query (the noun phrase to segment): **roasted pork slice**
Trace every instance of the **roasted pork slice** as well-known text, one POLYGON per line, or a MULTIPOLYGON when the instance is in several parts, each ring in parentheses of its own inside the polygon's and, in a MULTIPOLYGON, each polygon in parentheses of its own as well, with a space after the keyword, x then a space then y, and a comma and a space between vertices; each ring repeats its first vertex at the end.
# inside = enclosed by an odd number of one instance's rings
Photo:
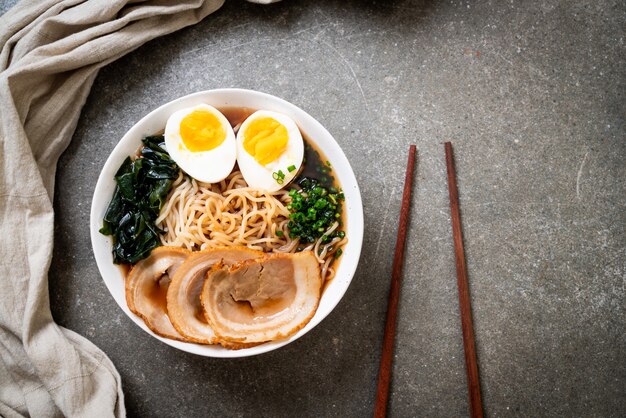
MULTIPOLYGON (((210 325, 206 321, 200 301, 200 294, 208 271, 217 263, 228 266, 247 260, 259 258, 264 256, 263 252, 249 249, 245 247, 225 247, 221 248, 209 249, 194 253, 182 264, 173 277, 167 293, 167 308, 170 320, 178 332, 191 341, 204 344, 215 344, 219 341, 210 325)), ((223 344, 229 348, 246 348, 240 344, 223 344)))
POLYGON ((171 277, 191 253, 183 248, 165 246, 154 249, 150 256, 140 261, 133 266, 125 282, 125 293, 128 306, 131 311, 142 318, 148 327, 155 333, 163 337, 185 341, 186 339, 173 326, 168 316, 166 296, 171 277))
POLYGON ((321 296, 322 281, 319 264, 314 254, 309 251, 293 254, 272 254, 260 259, 244 261, 231 267, 217 263, 208 273, 200 297, 206 318, 218 338, 226 341, 244 343, 256 343, 289 337, 307 324, 315 313, 321 296))

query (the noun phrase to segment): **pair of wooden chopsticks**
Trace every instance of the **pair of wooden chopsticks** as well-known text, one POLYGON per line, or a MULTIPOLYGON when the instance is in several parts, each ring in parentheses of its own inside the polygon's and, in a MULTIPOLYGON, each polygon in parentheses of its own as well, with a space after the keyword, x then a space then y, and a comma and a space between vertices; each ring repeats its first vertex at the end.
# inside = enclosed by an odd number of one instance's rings
MULTIPOLYGON (((470 405, 470 417, 475 418, 482 418, 483 414, 471 311, 471 307, 462 237, 457 185, 452 146, 451 142, 445 142, 445 149, 452 224, 456 261, 457 279, 467 377, 470 405)), ((409 155, 406 173, 397 239, 396 244, 389 295, 387 314, 379 372, 374 417, 379 418, 385 417, 388 401, 394 341, 397 318, 397 310, 409 212, 416 152, 416 145, 411 145, 409 149, 409 155)))

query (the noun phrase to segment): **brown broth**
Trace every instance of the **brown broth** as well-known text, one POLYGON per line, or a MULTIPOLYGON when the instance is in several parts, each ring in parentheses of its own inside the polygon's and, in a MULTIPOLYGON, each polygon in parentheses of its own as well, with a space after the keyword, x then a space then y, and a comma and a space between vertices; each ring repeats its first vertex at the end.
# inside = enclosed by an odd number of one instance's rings
POLYGON ((304 144, 305 144, 304 159, 301 169, 295 180, 297 182, 299 178, 306 177, 318 180, 321 185, 325 187, 333 187, 340 188, 339 185, 332 172, 332 167, 328 165, 328 161, 324 154, 303 134, 304 144))
POLYGON ((118 266, 121 272, 123 277, 126 278, 128 275, 132 267, 132 265, 131 264, 121 263, 123 264, 118 264, 118 266))
POLYGON ((233 128, 247 119, 250 115, 256 111, 256 109, 249 108, 245 107, 219 107, 218 109, 227 119, 233 128))
POLYGON ((152 286, 146 296, 151 302, 154 306, 158 306, 165 312, 167 312, 167 293, 171 280, 166 272, 163 277, 159 281, 152 286))

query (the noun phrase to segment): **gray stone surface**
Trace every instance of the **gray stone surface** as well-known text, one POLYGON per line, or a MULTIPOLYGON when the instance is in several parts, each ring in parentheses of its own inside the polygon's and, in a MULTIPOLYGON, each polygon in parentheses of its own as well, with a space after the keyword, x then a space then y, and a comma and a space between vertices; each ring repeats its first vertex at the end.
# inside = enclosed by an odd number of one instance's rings
POLYGON ((419 155, 396 342, 390 416, 467 416, 467 396, 442 141, 454 141, 484 405, 488 416, 626 416, 626 238, 625 37, 626 9, 624 1, 520 2, 410 1, 290 1, 268 7, 229 0, 224 8, 197 25, 148 44, 100 71, 72 142, 60 161, 56 189, 56 248, 49 281, 53 314, 58 322, 90 338, 110 356, 122 375, 129 416, 268 416, 370 416, 372 411, 391 265, 408 144, 417 143, 419 155), (88 217, 95 181, 110 151, 128 128, 154 107, 190 92, 221 87, 242 87, 268 92, 289 100, 319 119, 337 139, 351 162, 363 194, 366 230, 361 264, 349 290, 334 312, 307 336, 275 352, 238 360, 208 359, 180 352, 155 340, 135 326, 116 305, 100 278, 90 247, 88 217))

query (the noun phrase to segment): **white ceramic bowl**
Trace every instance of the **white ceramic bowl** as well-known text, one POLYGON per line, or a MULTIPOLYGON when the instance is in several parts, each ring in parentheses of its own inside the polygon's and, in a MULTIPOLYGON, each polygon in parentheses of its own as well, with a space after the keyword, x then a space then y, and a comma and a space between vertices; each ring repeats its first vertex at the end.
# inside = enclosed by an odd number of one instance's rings
POLYGON ((114 149, 104 165, 97 182, 92 203, 90 219, 91 239, 94 253, 99 270, 107 287, 117 303, 130 319, 145 331, 166 344, 184 351, 205 356, 230 358, 254 355, 274 350, 287 344, 301 337, 322 321, 336 306, 346 291, 352 279, 359 260, 363 236, 363 213, 361 197, 355 176, 345 155, 330 133, 317 121, 303 110, 286 101, 271 95, 250 90, 236 89, 219 89, 195 93, 172 101, 152 111, 132 127, 123 137, 114 149), (140 144, 143 136, 163 130, 169 115, 181 109, 201 103, 206 103, 216 107, 244 107, 277 111, 290 116, 307 136, 326 156, 332 165, 334 173, 344 190, 347 216, 346 234, 349 240, 344 249, 335 278, 329 284, 323 294, 315 315, 306 326, 290 338, 240 350, 227 350, 218 345, 210 346, 183 342, 167 339, 154 334, 139 317, 130 311, 125 300, 124 277, 121 270, 112 260, 112 238, 98 233, 102 225, 102 220, 115 188, 114 175, 126 157, 134 153, 140 144))

